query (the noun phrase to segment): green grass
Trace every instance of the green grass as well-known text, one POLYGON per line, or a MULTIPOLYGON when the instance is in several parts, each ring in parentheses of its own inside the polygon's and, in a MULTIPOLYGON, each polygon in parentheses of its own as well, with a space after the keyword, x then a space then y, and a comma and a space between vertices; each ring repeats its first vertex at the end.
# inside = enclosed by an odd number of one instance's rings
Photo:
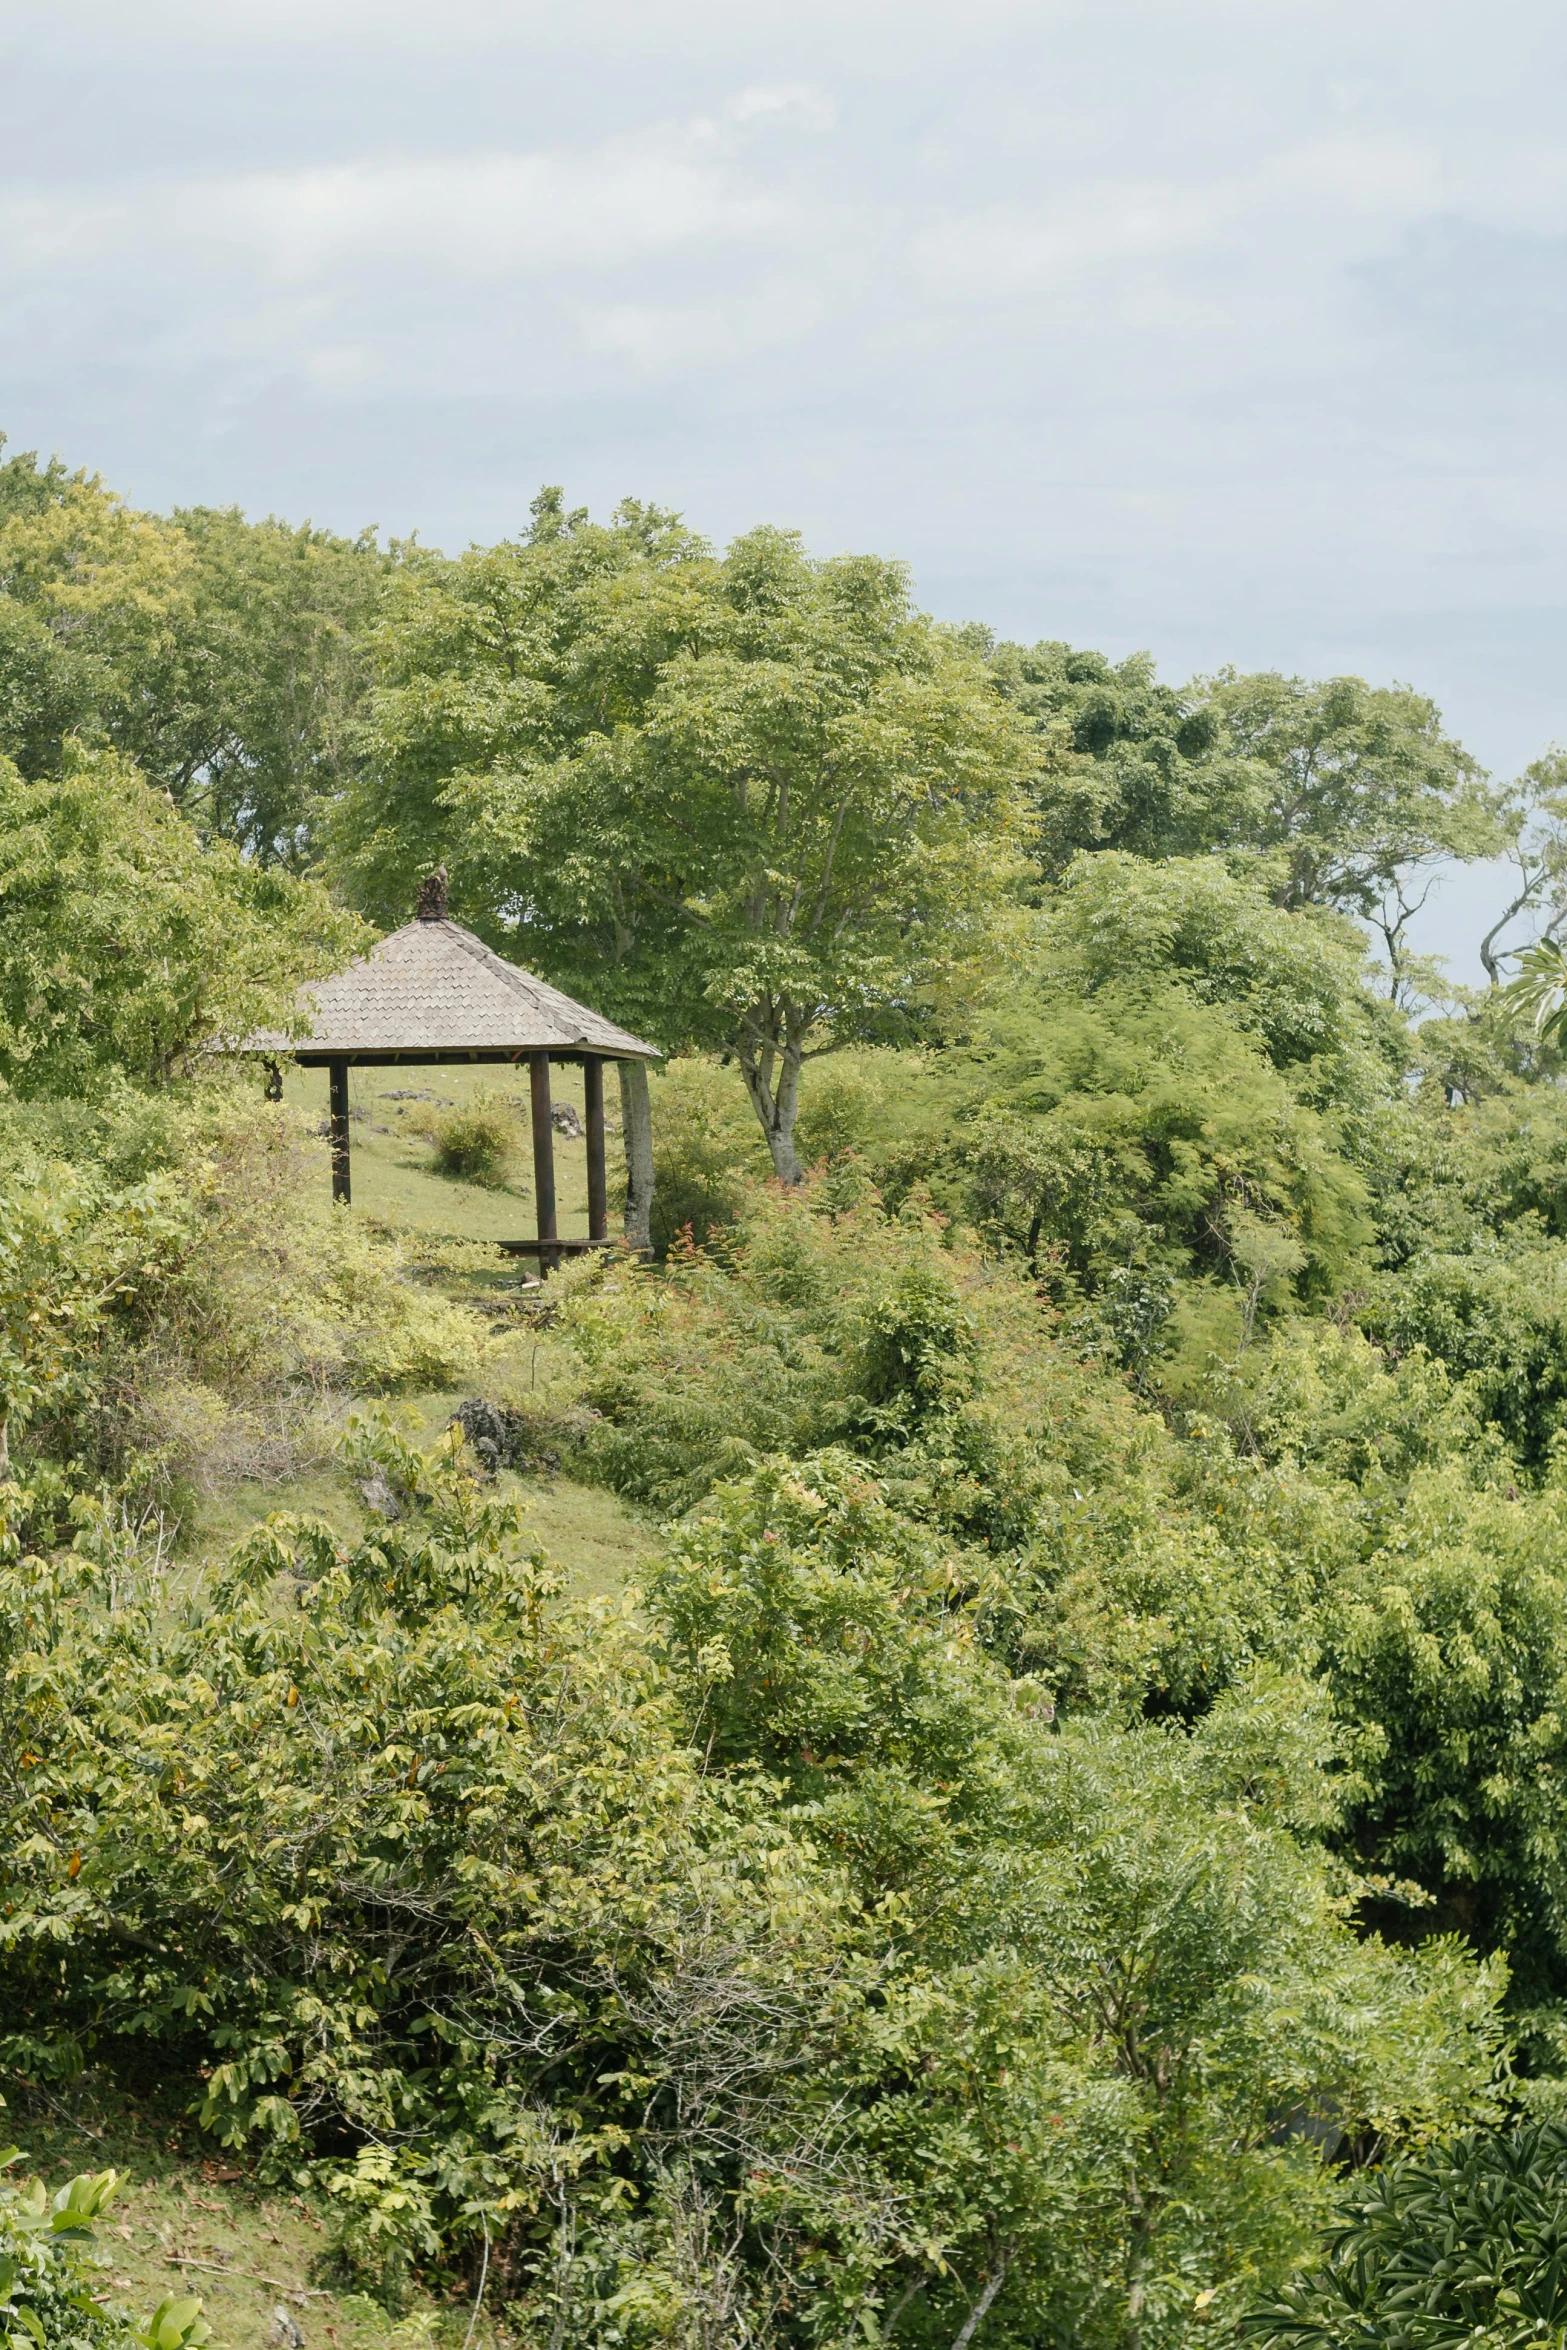
MULTIPOLYGON (((529 1135, 529 1099, 527 1074, 502 1064, 494 1067, 358 1068, 349 1071, 352 1198, 355 1209, 393 1227, 479 1241, 531 1237, 536 1233, 529 1135), (498 1095, 516 1106, 522 1174, 504 1189, 494 1190, 441 1176, 433 1167, 431 1147, 418 1131, 421 1118, 442 1107, 468 1102, 476 1092, 498 1095), (434 1095, 433 1102, 394 1098, 412 1093, 434 1095)), ((562 1237, 588 1237, 585 1144, 557 1133, 554 1139, 558 1229, 562 1237)), ((284 1099, 324 1125, 328 1114, 328 1072, 289 1066, 284 1071, 284 1099)), ((582 1071, 568 1064, 552 1070, 552 1101, 583 1113, 582 1071)), ((320 1177, 323 1198, 330 1198, 331 1171, 328 1140, 322 1134, 320 1177)))
MULTIPOLYGON (((659 1549, 659 1533, 651 1521, 637 1515, 614 1495, 563 1477, 521 1479, 507 1472, 502 1484, 524 1496, 526 1524, 564 1575, 572 1595, 614 1598, 634 1582, 659 1549)), ((356 1535, 365 1518, 354 1482, 345 1471, 328 1469, 294 1481, 266 1484, 248 1481, 227 1486, 207 1500, 192 1531, 190 1547, 198 1557, 213 1560, 223 1555, 244 1533, 274 1512, 285 1511, 322 1517, 346 1540, 356 1535)), ((458 1398, 447 1398, 448 1417, 458 1398)))
MULTIPOLYGON (((421 1114, 487 1090, 514 1101, 527 1160, 528 1081, 526 1071, 485 1066, 350 1070, 351 1127, 353 1211, 410 1238, 417 1261, 420 1240, 482 1242, 534 1233, 531 1177, 497 1192, 437 1174, 428 1142, 416 1131, 421 1114), (390 1098, 411 1093, 434 1094, 435 1102, 390 1098)), ((524 1283, 536 1295, 532 1265, 503 1258, 463 1262, 433 1267, 430 1275, 447 1293, 492 1314, 499 1343, 483 1377, 470 1387, 399 1399, 392 1409, 422 1444, 433 1443, 468 1392, 501 1401, 537 1392, 570 1372, 547 1330, 516 1327, 513 1317, 524 1283)), ((614 1596, 632 1582, 658 1547, 657 1529, 610 1494, 561 1477, 521 1481, 530 1525, 576 1595, 614 1596)), ((347 1471, 328 1467, 284 1483, 238 1482, 207 1495, 186 1538, 197 1556, 214 1559, 267 1514, 282 1510, 322 1516, 347 1538, 363 1521, 359 1495, 347 1471)), ((559 1228, 564 1236, 587 1236, 585 1145, 556 1134, 555 1151, 559 1228)), ((328 1112, 327 1072, 289 1066, 284 1070, 284 1100, 324 1124, 328 1112)), ((552 1070, 552 1099, 583 1111, 581 1071, 568 1066, 552 1070)), ((330 1149, 324 1133, 320 1142, 320 1205, 330 1200, 330 1149)))
POLYGON ((640 1571, 659 1551, 659 1534, 650 1522, 635 1515, 615 1495, 562 1478, 545 1481, 521 1481, 528 1524, 550 1556, 565 1572, 573 1595, 614 1598, 639 1579, 640 1571))
MULTIPOLYGON (((524 1497, 528 1526, 566 1577, 572 1595, 614 1597, 637 1579, 660 1545, 657 1525, 610 1493, 560 1475, 521 1477, 505 1472, 504 1484, 524 1497)), ((216 1560, 250 1528, 275 1511, 323 1516, 344 1539, 356 1536, 365 1518, 356 1482, 345 1468, 327 1464, 296 1478, 276 1481, 244 1480, 216 1487, 203 1496, 184 1543, 197 1559, 216 1560)), ((569 1379, 570 1364, 547 1330, 498 1328, 507 1330, 483 1377, 469 1386, 402 1397, 385 1406, 416 1441, 428 1449, 448 1426, 466 1394, 482 1394, 504 1405, 569 1379)), ((476 1303, 474 1276, 442 1283, 476 1303)), ((496 1280, 515 1291, 516 1272, 507 1272, 496 1280)))

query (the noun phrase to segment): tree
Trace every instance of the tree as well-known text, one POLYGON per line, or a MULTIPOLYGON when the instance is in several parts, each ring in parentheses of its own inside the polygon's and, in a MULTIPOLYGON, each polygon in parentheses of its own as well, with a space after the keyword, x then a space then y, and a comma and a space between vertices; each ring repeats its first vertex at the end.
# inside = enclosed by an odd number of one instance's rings
POLYGON ((1509 835, 1504 854, 1516 873, 1516 886, 1505 908, 1479 942, 1479 955, 1493 989, 1501 985, 1500 961, 1509 951, 1498 944, 1506 930, 1518 917, 1543 906, 1549 914, 1545 936, 1551 936, 1567 912, 1567 753, 1553 749, 1531 764, 1518 783, 1504 795, 1500 818, 1509 835))
MULTIPOLYGON (((1476 762, 1444 731, 1435 704, 1405 687, 1375 688, 1352 676, 1314 684, 1272 672, 1246 676, 1227 670, 1208 683, 1205 699, 1231 756, 1245 762, 1250 778, 1248 803, 1237 830, 1222 845, 1256 854, 1282 907, 1328 904, 1371 918, 1405 876, 1443 858, 1489 855, 1500 843, 1496 803, 1476 762)), ((1395 967, 1402 939, 1402 921, 1395 915, 1384 932, 1395 967)))
POLYGON ((299 984, 340 966, 368 936, 361 924, 333 906, 319 885, 258 867, 224 842, 206 848, 176 809, 115 753, 67 747, 61 774, 28 783, 9 762, 0 761, 0 1079, 23 1095, 82 1092, 118 1069, 141 1083, 160 1084, 223 1040, 295 1020, 299 984))
POLYGON ((159 518, 138 513, 114 495, 100 479, 22 454, 0 468, 0 749, 33 776, 57 771, 72 734, 107 743, 158 725, 191 620, 192 551, 183 534, 159 518))
MULTIPOLYGON (((390 577, 373 646, 376 680, 366 758, 346 785, 329 830, 330 865, 350 896, 372 918, 388 926, 402 920, 422 874, 467 852, 467 868, 458 880, 464 912, 502 944, 533 909, 507 903, 493 844, 475 837, 454 804, 455 788, 467 779, 508 772, 515 763, 569 756, 581 739, 636 714, 661 663, 685 642, 679 586, 706 573, 707 545, 664 511, 626 500, 608 525, 593 526, 583 510, 566 511, 560 490, 546 489, 533 501, 531 526, 523 539, 470 550, 455 561, 423 554, 390 577), (631 591, 641 609, 653 600, 655 576, 662 585, 666 633, 640 642, 650 668, 630 680, 630 702, 616 697, 626 682, 613 675, 617 595, 631 591), (601 635, 610 663, 590 657, 601 635)), ((536 950, 545 954, 552 941, 545 929, 536 950)))
POLYGON ((439 845, 452 868, 456 900, 515 951, 669 1046, 703 1043, 734 1056, 781 1178, 800 1176, 794 1133, 804 1061, 853 1038, 910 1032, 934 994, 956 987, 988 947, 1025 815, 1019 787, 1035 761, 1032 740, 963 648, 912 609, 902 567, 869 557, 813 563, 790 534, 759 529, 715 561, 665 519, 628 508, 613 533, 595 532, 543 501, 530 546, 481 558, 484 612, 501 620, 501 637, 473 629, 468 582, 435 581, 435 608, 397 622, 400 684, 380 703, 378 756, 393 817, 412 816, 400 839, 387 822, 348 843, 347 869, 403 875, 439 845), (409 644, 441 665, 410 675, 409 644))
MULTIPOLYGON (((884 2311, 919 2297, 907 2338, 943 2348, 984 2303, 1004 2340, 1122 2346, 1182 2339, 1195 2308, 1239 2305, 1252 2278, 1288 2266, 1290 2234, 1328 2201, 1323 2149, 1356 2127, 1421 2132, 1485 2099, 1504 1972, 1437 1942, 1415 1957, 1351 1932, 1308 1832, 1334 1815, 1330 1733, 1305 1685, 1269 1674, 1229 1693, 1192 1735, 1087 1722, 1047 1729, 1040 1689, 1008 1683, 985 1664, 935 1547, 900 1520, 862 1464, 828 1452, 721 1488, 675 1538, 653 1581, 652 1600, 709 1769, 745 1781, 759 1768, 878 1912, 927 1995, 888 2000, 876 2073, 861 2060, 855 2139, 886 2180, 894 2211, 869 2276, 884 2311)), ((849 2276, 868 2256, 864 2240, 843 2246, 849 2276)))
POLYGON ((1451 1458, 1410 1478, 1395 1519, 1369 1556, 1347 1561, 1315 1611, 1315 1649, 1343 1729, 1349 1847, 1358 1865, 1382 1880, 1387 1896, 1375 1911, 1389 1928, 1411 1936, 1434 1927, 1462 1933, 1478 1947, 1505 1950, 1522 2005, 1558 2000, 1567 1977, 1567 1821, 1559 1792, 1567 1753, 1563 1730, 1567 1571, 1559 1491, 1523 1510, 1517 1484, 1500 1478, 1479 1492, 1465 1465, 1451 1458))
POLYGON ((300 867, 317 854, 320 819, 355 769, 358 724, 369 683, 367 642, 386 581, 399 557, 380 549, 370 531, 350 541, 307 524, 296 528, 272 518, 253 523, 233 509, 178 509, 171 519, 192 548, 189 625, 181 632, 179 671, 148 693, 148 722, 116 734, 153 780, 163 784, 206 839, 232 840, 257 860, 300 867))
POLYGON ((1043 764, 1037 790, 1039 826, 1036 849, 1047 876, 1063 873, 1075 853, 1116 848, 1147 859, 1192 854, 1221 845, 1244 815, 1248 779, 1228 754, 1219 727, 1198 686, 1178 688, 1158 683, 1152 656, 1139 652, 1116 664, 1097 652, 1054 641, 995 644, 985 629, 962 632, 983 653, 999 690, 1035 725, 1042 739, 1043 764))
POLYGON ((232 839, 260 862, 302 863, 324 800, 341 788, 352 764, 353 729, 366 680, 364 644, 385 579, 396 561, 367 532, 351 542, 311 527, 247 522, 237 509, 187 509, 167 519, 135 512, 96 478, 23 454, 0 467, 0 746, 30 778, 58 773, 71 737, 117 747, 169 793, 207 838, 232 839))
POLYGON ((1146 654, 1119 663, 1060 644, 995 646, 988 661, 1001 689, 1039 728, 1046 751, 1040 795, 1046 869, 1059 872, 1076 850, 1113 848, 1156 859, 1217 851, 1264 878, 1280 907, 1329 906, 1369 919, 1383 933, 1397 988, 1408 921, 1423 900, 1410 889, 1441 860, 1494 854, 1507 838, 1507 811, 1473 759, 1444 732, 1434 704, 1405 687, 1375 688, 1352 676, 1311 683, 1272 672, 1243 674, 1231 669, 1176 690, 1159 684, 1146 654))

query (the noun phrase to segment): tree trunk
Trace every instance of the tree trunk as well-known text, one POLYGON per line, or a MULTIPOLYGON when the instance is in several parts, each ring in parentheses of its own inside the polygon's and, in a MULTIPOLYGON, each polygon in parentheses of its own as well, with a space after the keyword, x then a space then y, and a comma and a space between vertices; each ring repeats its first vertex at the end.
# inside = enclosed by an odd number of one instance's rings
POLYGON ((794 1142, 803 1055, 799 1044, 791 1039, 780 1048, 769 1044, 759 1052, 742 1044, 737 1055, 748 1093, 766 1138, 778 1180, 791 1186, 801 1183, 804 1173, 794 1142), (775 1062, 778 1070, 776 1087, 771 1079, 775 1062))
POLYGON ((1131 2214, 1126 2272, 1128 2289, 1124 2341, 1126 2350, 1142 2350, 1147 2271, 1151 2247, 1152 2223, 1134 2173, 1129 2182, 1128 2202, 1131 2214))
POLYGON ((1534 891, 1527 889, 1514 898, 1505 911, 1482 938, 1478 951, 1491 989, 1498 989, 1502 983, 1499 960, 1495 950, 1495 942, 1508 925, 1532 900, 1534 891))
POLYGON ((618 1064, 627 1182, 624 1228, 627 1244, 643 1256, 651 1253, 651 1214, 654 1192, 654 1172, 651 1111, 646 1064, 642 1062, 621 1060, 618 1064))

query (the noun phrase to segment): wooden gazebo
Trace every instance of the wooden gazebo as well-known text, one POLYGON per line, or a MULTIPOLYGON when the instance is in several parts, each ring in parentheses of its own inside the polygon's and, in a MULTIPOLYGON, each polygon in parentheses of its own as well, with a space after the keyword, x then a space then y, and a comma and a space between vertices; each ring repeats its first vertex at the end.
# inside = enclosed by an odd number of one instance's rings
POLYGON ((303 1037, 263 1034, 247 1039, 246 1050, 328 1069, 333 1198, 346 1204, 351 1196, 348 1071, 351 1066, 528 1063, 537 1236, 499 1244, 509 1253, 538 1255, 543 1270, 570 1254, 609 1242, 603 1072, 605 1061, 655 1061, 658 1051, 496 953, 447 916, 444 874, 424 883, 416 917, 346 969, 304 991, 311 1027, 303 1037), (581 1062, 584 1074, 589 1236, 586 1240, 560 1238, 557 1222, 550 1070, 552 1061, 581 1062))

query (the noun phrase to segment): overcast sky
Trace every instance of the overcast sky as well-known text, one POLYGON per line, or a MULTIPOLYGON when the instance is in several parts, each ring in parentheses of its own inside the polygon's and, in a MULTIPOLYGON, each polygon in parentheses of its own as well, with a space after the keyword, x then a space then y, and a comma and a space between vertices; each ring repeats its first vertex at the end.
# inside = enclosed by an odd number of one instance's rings
MULTIPOLYGON (((1152 650, 1173 677, 1231 662, 1415 682, 1493 770, 1510 774, 1567 729, 1567 142, 1567 11, 1541 0, 1085 0, 437 0, 0 0, 0 430, 99 470, 139 503, 228 502, 350 529, 369 522, 452 548, 516 531, 542 480, 602 512, 627 492, 675 506, 718 541, 758 519, 799 527, 815 551, 868 548, 906 556, 928 609, 1019 635, 1152 650)), ((1451 891, 1426 940, 1461 962, 1482 880, 1451 891)))

